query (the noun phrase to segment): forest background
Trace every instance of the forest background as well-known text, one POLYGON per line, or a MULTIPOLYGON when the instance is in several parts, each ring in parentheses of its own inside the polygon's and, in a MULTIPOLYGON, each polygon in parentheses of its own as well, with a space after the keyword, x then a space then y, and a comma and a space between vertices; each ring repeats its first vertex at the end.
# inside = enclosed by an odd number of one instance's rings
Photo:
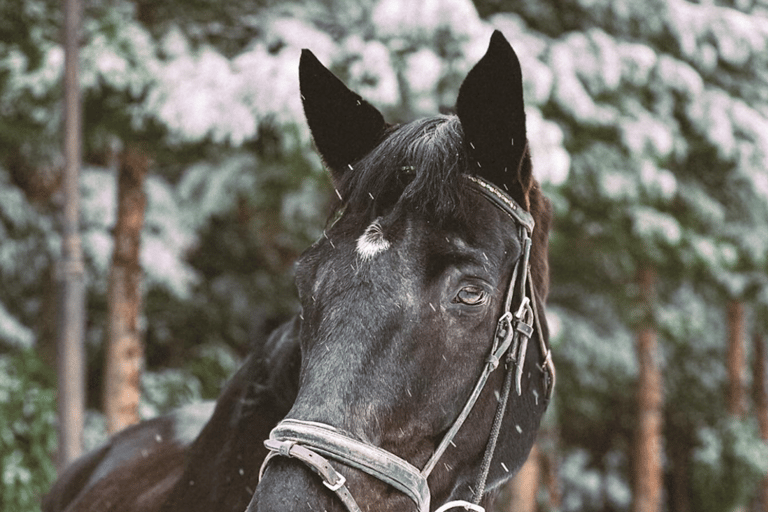
MULTIPOLYGON (((722 512, 768 508, 768 411, 765 344, 768 333, 768 4, 763 0, 475 0, 169 1, 84 1, 81 56, 83 107, 82 231, 87 291, 87 406, 85 448, 105 440, 104 392, 109 280, 117 218, 118 174, 135 172, 143 195, 137 328, 142 349, 139 416, 145 419, 185 404, 214 398, 252 344, 296 310, 291 263, 324 229, 332 191, 304 124, 297 84, 298 51, 305 47, 395 122, 451 109, 462 77, 484 52, 492 28, 501 29, 520 55, 525 86, 529 135, 536 173, 554 205, 556 221, 551 240, 552 290, 548 307, 559 385, 529 465, 498 501, 497 510, 627 511, 722 512)), ((56 262, 61 251, 62 4, 49 0, 0 0, 0 511, 32 512, 56 475, 56 262)))

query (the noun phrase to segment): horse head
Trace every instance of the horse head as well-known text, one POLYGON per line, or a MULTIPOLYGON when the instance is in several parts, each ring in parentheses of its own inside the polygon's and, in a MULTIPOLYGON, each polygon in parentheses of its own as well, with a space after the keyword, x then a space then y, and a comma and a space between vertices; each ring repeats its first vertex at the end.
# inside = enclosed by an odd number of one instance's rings
POLYGON ((298 396, 285 420, 274 431, 267 445, 271 452, 248 511, 343 510, 428 511, 449 500, 471 508, 485 492, 510 478, 526 460, 554 384, 544 307, 548 286, 547 240, 551 211, 533 176, 526 134, 521 68, 516 55, 504 37, 496 31, 484 56, 461 84, 454 115, 429 118, 402 125, 388 125, 379 111, 342 83, 306 49, 300 61, 300 83, 305 114, 317 148, 330 174, 340 200, 334 220, 322 237, 301 256, 295 271, 301 306, 301 367, 298 396))

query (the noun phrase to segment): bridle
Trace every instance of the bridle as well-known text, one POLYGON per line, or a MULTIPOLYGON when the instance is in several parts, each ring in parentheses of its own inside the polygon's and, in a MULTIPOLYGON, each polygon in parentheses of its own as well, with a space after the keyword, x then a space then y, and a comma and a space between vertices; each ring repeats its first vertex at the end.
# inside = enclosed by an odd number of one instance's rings
POLYGON ((462 410, 424 467, 420 470, 403 459, 374 445, 352 438, 332 426, 322 423, 285 418, 273 429, 264 444, 269 452, 262 465, 259 476, 260 481, 270 460, 278 456, 291 457, 300 460, 321 477, 324 485, 336 494, 350 512, 360 512, 360 508, 347 488, 345 478, 335 470, 329 458, 363 471, 401 491, 416 503, 419 512, 430 512, 430 492, 427 479, 469 415, 491 374, 504 357, 506 374, 480 470, 474 488, 473 501, 455 500, 442 505, 434 512, 441 512, 460 507, 477 512, 485 512, 480 505, 513 381, 518 397, 522 392, 523 366, 530 338, 536 333, 543 360, 540 368, 544 374, 545 399, 550 400, 555 384, 555 370, 550 350, 542 334, 529 262, 534 224, 534 218, 506 193, 491 183, 477 176, 463 175, 469 181, 470 189, 482 195, 515 221, 522 252, 514 267, 506 292, 503 312, 498 320, 489 355, 473 390, 462 410), (521 298, 515 309, 512 304, 514 297, 521 298))

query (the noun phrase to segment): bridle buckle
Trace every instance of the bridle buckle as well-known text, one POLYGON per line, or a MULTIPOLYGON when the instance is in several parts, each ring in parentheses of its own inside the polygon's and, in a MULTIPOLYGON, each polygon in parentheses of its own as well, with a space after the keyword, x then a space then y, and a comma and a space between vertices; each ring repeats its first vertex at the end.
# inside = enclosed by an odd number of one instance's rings
POLYGON ((444 512, 451 509, 456 508, 462 508, 465 510, 470 510, 476 512, 485 512, 485 510, 482 506, 475 504, 462 500, 456 500, 446 503, 434 511, 437 512, 444 512))
POLYGON ((524 296, 519 307, 517 311, 514 315, 515 319, 519 320, 523 319, 524 315, 529 312, 531 318, 533 315, 532 309, 530 305, 531 303, 529 296, 524 296))
POLYGON ((324 479, 323 480, 323 484, 330 490, 335 492, 345 485, 346 481, 345 477, 338 473, 336 475, 338 478, 336 483, 334 484, 324 479))
POLYGON ((491 370, 496 370, 501 358, 508 349, 513 337, 514 328, 513 321, 515 318, 511 311, 507 311, 498 319, 496 330, 494 336, 494 343, 491 352, 485 361, 492 366, 491 370))
POLYGON ((495 335, 496 341, 505 339, 507 335, 508 335, 512 328, 512 321, 514 317, 511 311, 507 311, 498 319, 495 335))

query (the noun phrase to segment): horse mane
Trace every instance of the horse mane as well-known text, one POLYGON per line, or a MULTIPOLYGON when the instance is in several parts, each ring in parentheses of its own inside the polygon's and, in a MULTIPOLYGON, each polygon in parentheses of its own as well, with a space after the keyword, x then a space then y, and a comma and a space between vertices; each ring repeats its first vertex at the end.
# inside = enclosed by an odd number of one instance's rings
POLYGON ((546 303, 549 289, 549 266, 548 255, 549 233, 552 224, 553 216, 551 204, 548 198, 542 193, 540 186, 536 181, 529 194, 530 210, 536 224, 533 235, 530 262, 533 281, 537 296, 543 304, 546 303))
POLYGON ((437 222, 442 222, 462 215, 460 190, 459 177, 466 170, 468 160, 463 141, 463 132, 458 117, 441 115, 394 127, 388 130, 386 138, 372 151, 356 163, 352 171, 344 173, 337 189, 342 199, 338 206, 347 212, 364 213, 380 211, 400 202, 406 207, 418 209, 437 222))

